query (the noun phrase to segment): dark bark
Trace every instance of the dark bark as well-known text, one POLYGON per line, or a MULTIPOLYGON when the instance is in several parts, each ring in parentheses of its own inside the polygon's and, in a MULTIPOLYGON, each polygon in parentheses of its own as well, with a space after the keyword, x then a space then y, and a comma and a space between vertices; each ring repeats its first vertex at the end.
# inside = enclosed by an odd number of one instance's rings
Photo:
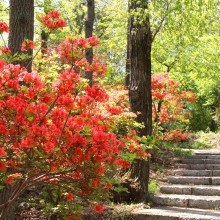
POLYGON ((48 37, 49 37, 48 33, 46 33, 43 29, 41 32, 41 53, 44 54, 47 52, 48 42, 48 37))
MULTIPOLYGON (((3 203, 7 202, 10 197, 13 190, 11 186, 9 185, 5 185, 4 183, 5 187, 5 188, 0 191, 0 205, 5 204, 3 203)), ((15 216, 15 207, 13 206, 8 210, 3 209, 5 208, 0 208, 0 213, 4 210, 6 211, 6 213, 3 219, 6 220, 14 220, 15 216)))
POLYGON ((154 122, 158 123, 159 121, 159 116, 161 112, 161 109, 163 101, 161 99, 158 103, 157 107, 157 109, 155 105, 155 114, 156 114, 154 122))
MULTIPOLYGON (((34 0, 10 0, 10 20, 9 24, 10 28, 9 39, 9 47, 12 52, 12 54, 19 53, 21 52, 21 46, 22 42, 26 39, 33 40, 34 34, 34 0)), ((21 63, 22 66, 27 66, 28 64, 28 71, 31 71, 31 59, 21 63)), ((32 56, 33 52, 33 50, 28 50, 28 55, 32 56)))
POLYGON ((130 45, 130 40, 129 42, 130 36, 130 26, 129 21, 128 19, 127 34, 127 51, 126 66, 126 72, 125 83, 125 87, 129 88, 127 87, 129 87, 130 74, 131 68, 130 53, 129 49, 130 45))
MULTIPOLYGON (((41 52, 43 55, 47 52, 48 42, 49 35, 46 31, 45 33, 45 30, 42 30, 41 33, 41 52)), ((44 0, 44 13, 46 14, 52 10, 52 4, 51 0, 44 0)))
MULTIPOLYGON (((129 43, 130 71, 129 94, 130 110, 137 114, 137 121, 143 124, 145 126, 143 128, 138 130, 138 135, 143 136, 152 135, 152 104, 151 81, 151 57, 152 35, 150 28, 150 22, 148 16, 144 15, 146 19, 142 23, 138 21, 140 19, 131 16, 129 20, 129 43)), ((138 187, 135 197, 137 202, 142 202, 146 200, 148 191, 149 169, 149 161, 141 160, 135 160, 131 167, 131 177, 136 183, 138 187)), ((139 1, 130 1, 129 10, 146 9, 148 8, 148 4, 146 0, 141 0, 139 1)))
MULTIPOLYGON (((87 38, 92 37, 93 33, 93 28, 95 16, 95 5, 94 0, 87 0, 87 18, 85 22, 85 37, 87 38)), ((87 50, 86 48, 86 58, 90 65, 93 61, 93 50, 92 48, 88 48, 87 50)), ((93 76, 92 72, 88 71, 86 71, 85 76, 89 81, 89 85, 92 86, 93 82, 93 76)))

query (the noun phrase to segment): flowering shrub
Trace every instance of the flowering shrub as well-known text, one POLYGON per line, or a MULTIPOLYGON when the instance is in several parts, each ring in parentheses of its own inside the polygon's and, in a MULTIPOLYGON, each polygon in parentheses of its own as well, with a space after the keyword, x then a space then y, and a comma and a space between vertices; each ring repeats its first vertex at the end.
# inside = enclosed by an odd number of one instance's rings
POLYGON ((2 22, 0 22, 0 34, 2 34, 4 32, 9 33, 9 28, 7 24, 8 23, 2 22))
POLYGON ((66 22, 62 19, 61 20, 60 15, 58 11, 53 11, 49 12, 47 15, 43 16, 40 16, 39 18, 43 26, 47 28, 48 30, 52 31, 57 29, 62 28, 66 26, 66 22))
MULTIPOLYGON (((85 70, 90 69, 98 75, 104 74, 105 68, 99 63, 88 64, 85 58, 84 48, 95 46, 99 43, 95 37, 87 39, 67 39, 57 47, 60 65, 65 64, 51 83, 47 83, 47 77, 42 77, 36 72, 27 72, 26 68, 21 68, 20 65, 7 64, 0 59, 0 169, 0 181, 14 186, 7 201, 1 205, 0 219, 2 218, 12 204, 27 188, 40 185, 52 185, 61 187, 60 196, 66 199, 62 213, 68 215, 67 219, 73 219, 78 218, 79 205, 87 203, 93 206, 93 210, 101 213, 103 208, 99 201, 108 196, 108 190, 112 187, 111 180, 106 175, 107 170, 121 168, 127 168, 133 158, 146 158, 148 155, 135 138, 135 133, 129 131, 132 123, 132 118, 125 119, 124 110, 109 103, 109 96, 103 88, 97 84, 89 87, 86 80, 80 77, 85 70), (118 117, 127 121, 126 130, 118 131, 113 121, 118 117)), ((41 18, 43 25, 52 30, 65 26, 58 12, 53 11, 41 18)), ((33 42, 26 40, 22 45, 23 51, 33 48, 33 42)), ((8 31, 5 27, 0 25, 1 30, 8 31)))
POLYGON ((190 112, 186 108, 187 103, 196 101, 196 96, 193 92, 189 91, 182 91, 180 87, 180 83, 177 81, 169 77, 168 73, 164 74, 152 74, 152 85, 153 107, 153 116, 155 123, 155 128, 154 132, 157 137, 166 141, 179 141, 183 140, 187 138, 189 134, 189 132, 184 133, 183 129, 184 125, 189 122, 188 118, 190 117, 190 112), (164 132, 160 132, 162 126, 164 132))
POLYGON ((0 48, 1 54, 11 54, 11 50, 7 47, 2 47, 0 48))
POLYGON ((23 52, 28 50, 29 49, 34 49, 34 42, 27 39, 23 42, 22 43, 21 47, 21 51, 23 51, 23 52))

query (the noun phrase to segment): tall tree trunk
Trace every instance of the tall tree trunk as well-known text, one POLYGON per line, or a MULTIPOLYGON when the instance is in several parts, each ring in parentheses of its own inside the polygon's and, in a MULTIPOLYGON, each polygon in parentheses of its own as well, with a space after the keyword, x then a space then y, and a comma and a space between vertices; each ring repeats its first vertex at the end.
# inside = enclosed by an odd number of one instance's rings
MULTIPOLYGON (((143 128, 138 130, 138 135, 143 136, 152 135, 152 104, 151 81, 151 57, 152 35, 150 28, 149 16, 140 14, 136 16, 138 17, 131 16, 129 20, 129 42, 128 40, 129 47, 130 67, 129 94, 130 110, 135 113, 137 113, 137 121, 143 124, 145 126, 143 128), (141 19, 141 22, 139 22, 139 15, 141 19)), ((141 160, 135 160, 131 167, 131 178, 135 181, 137 186, 135 198, 136 201, 141 202, 145 201, 147 196, 148 191, 149 169, 149 161, 141 160)), ((131 0, 129 6, 129 11, 135 10, 137 13, 138 9, 148 9, 148 4, 146 0, 135 1, 131 0)))
MULTIPOLYGON (((49 35, 45 30, 41 30, 41 52, 43 55, 47 52, 48 42, 49 35)), ((52 10, 52 4, 51 0, 44 0, 44 13, 46 14, 50 11, 52 10)))
POLYGON ((130 53, 129 49, 130 47, 130 23, 128 19, 127 32, 127 52, 126 56, 127 54, 126 63, 126 72, 125 83, 125 87, 128 88, 129 86, 130 74, 131 68, 130 53))
MULTIPOLYGON (((94 0, 87 0, 87 18, 85 22, 85 37, 87 38, 92 37, 93 33, 93 28, 95 16, 95 5, 94 0)), ((86 48, 86 58, 90 65, 93 61, 93 50, 92 48, 88 48, 87 50, 86 48)), ((88 71, 86 71, 85 76, 89 81, 89 85, 92 86, 93 82, 93 79, 92 72, 88 71)))
POLYGON ((48 37, 49 37, 48 33, 46 33, 43 29, 41 32, 41 52, 43 55, 47 53, 48 41, 48 37))
MULTIPOLYGON (((21 46, 22 42, 26 39, 33 40, 34 34, 34 0, 10 0, 10 20, 9 24, 10 28, 9 39, 9 47, 12 52, 12 54, 19 53, 21 52, 21 46)), ((21 63, 23 67, 28 65, 28 71, 31 71, 31 59, 29 59, 25 61, 27 62, 21 63)), ((28 50, 28 55, 32 56, 33 52, 32 50, 28 50)))

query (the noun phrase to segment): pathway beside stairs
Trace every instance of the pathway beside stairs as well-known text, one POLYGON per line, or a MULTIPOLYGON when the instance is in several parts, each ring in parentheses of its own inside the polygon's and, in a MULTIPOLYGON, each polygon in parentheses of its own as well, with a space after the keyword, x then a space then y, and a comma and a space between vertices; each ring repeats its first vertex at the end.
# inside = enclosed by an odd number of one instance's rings
POLYGON ((160 187, 160 193, 153 197, 153 202, 158 206, 151 209, 144 209, 134 210, 134 220, 220 220, 220 151, 208 150, 196 150, 193 155, 184 159, 179 159, 176 165, 176 169, 173 176, 167 178, 167 184, 160 187))

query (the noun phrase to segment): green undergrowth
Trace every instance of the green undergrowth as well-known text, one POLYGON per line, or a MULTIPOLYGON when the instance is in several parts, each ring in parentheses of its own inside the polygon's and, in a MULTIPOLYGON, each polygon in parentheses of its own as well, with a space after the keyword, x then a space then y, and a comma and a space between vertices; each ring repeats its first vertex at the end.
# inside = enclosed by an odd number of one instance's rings
POLYGON ((178 148, 195 149, 210 149, 214 148, 217 149, 219 148, 220 150, 220 133, 209 132, 205 132, 202 131, 195 133, 192 133, 186 141, 178 143, 177 146, 178 148))
POLYGON ((157 180, 153 179, 155 180, 151 180, 148 186, 148 191, 150 194, 154 194, 158 192, 159 192, 159 186, 157 180))

